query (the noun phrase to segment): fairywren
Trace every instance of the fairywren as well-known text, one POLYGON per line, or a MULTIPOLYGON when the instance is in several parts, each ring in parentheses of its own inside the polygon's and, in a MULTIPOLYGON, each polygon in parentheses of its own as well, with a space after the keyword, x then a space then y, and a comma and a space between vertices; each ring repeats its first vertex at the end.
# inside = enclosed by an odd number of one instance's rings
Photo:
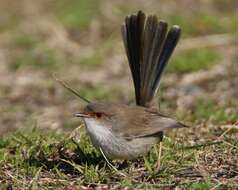
POLYGON ((127 55, 134 85, 135 93, 136 105, 127 105, 119 103, 95 102, 89 102, 82 112, 74 114, 77 117, 81 117, 85 124, 88 133, 94 146, 101 149, 108 158, 115 159, 133 159, 144 154, 150 149, 152 145, 161 141, 163 136, 163 131, 174 128, 178 128, 186 126, 181 123, 160 113, 151 107, 152 101, 158 89, 160 80, 163 72, 179 39, 181 32, 180 28, 174 24, 168 31, 168 26, 166 22, 162 21, 158 21, 157 17, 153 15, 146 18, 145 14, 141 10, 135 15, 127 16, 121 28, 123 40, 127 55))

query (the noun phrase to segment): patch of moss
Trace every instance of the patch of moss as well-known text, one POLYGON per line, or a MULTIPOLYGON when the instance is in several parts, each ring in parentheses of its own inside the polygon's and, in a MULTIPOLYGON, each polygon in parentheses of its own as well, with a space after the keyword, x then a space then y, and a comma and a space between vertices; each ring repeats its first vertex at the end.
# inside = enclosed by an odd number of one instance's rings
POLYGON ((224 15, 217 15, 215 16, 202 13, 198 13, 196 14, 190 15, 188 16, 173 14, 167 17, 168 22, 174 25, 175 24, 180 26, 182 30, 182 33, 183 37, 200 35, 209 34, 226 33, 237 32, 237 23, 238 17, 236 16, 228 16, 224 17, 224 15))
POLYGON ((232 101, 227 102, 225 105, 221 106, 217 105, 217 103, 211 100, 210 100, 202 98, 197 101, 197 103, 195 109, 194 108, 195 111, 190 115, 192 120, 198 120, 198 118, 204 120, 208 120, 213 123, 220 123, 218 124, 227 123, 235 123, 238 119, 238 114, 236 110, 235 111, 235 107, 232 103, 232 101))
POLYGON ((90 55, 85 56, 80 59, 80 63, 82 66, 86 66, 87 67, 92 68, 101 64, 102 64, 103 59, 100 53, 98 52, 96 52, 90 55))
POLYGON ((87 28, 91 22, 93 18, 97 15, 99 7, 98 4, 99 2, 95 0, 86 0, 88 1, 82 0, 71 0, 70 2, 66 0, 62 0, 58 1, 55 1, 57 9, 56 11, 59 17, 59 18, 68 29, 73 30, 87 28))
POLYGON ((27 50, 29 50, 33 48, 34 48, 38 41, 39 40, 35 39, 37 38, 29 34, 24 33, 20 33, 19 35, 19 33, 14 37, 13 41, 13 45, 18 48, 23 48, 27 50))
POLYGON ((113 87, 113 86, 109 88, 108 87, 104 87, 101 85, 99 86, 94 86, 90 88, 84 87, 86 88, 81 88, 79 91, 81 95, 91 101, 104 101, 108 100, 110 101, 114 100, 118 100, 119 97, 121 93, 120 94, 120 89, 116 87, 113 87))
POLYGON ((169 72, 178 73, 185 73, 197 71, 201 69, 207 69, 216 63, 216 62, 219 58, 219 54, 214 50, 213 49, 203 48, 204 49, 199 49, 191 50, 176 56, 171 62, 168 66, 168 70, 169 72))
POLYGON ((15 55, 12 59, 11 62, 10 66, 9 64, 10 69, 14 71, 19 69, 22 67, 31 67, 39 69, 55 69, 57 65, 57 59, 56 55, 54 51, 50 49, 45 49, 41 51, 34 51, 34 49, 32 50, 23 50, 15 55))

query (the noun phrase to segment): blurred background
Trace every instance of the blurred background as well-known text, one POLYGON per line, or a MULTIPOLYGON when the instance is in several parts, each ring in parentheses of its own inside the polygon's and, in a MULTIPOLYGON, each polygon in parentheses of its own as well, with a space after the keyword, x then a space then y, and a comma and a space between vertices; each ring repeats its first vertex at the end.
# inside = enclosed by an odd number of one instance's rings
POLYGON ((0 136, 20 128, 36 127, 61 131, 69 131, 78 126, 80 121, 72 117, 74 112, 78 112, 84 103, 57 83, 52 76, 53 73, 70 84, 74 88, 78 89, 82 95, 91 100, 117 101, 131 104, 134 100, 133 86, 125 53, 120 34, 120 27, 126 15, 142 10, 147 14, 156 14, 159 18, 168 22, 170 26, 176 24, 182 27, 182 38, 179 43, 162 79, 158 99, 161 112, 193 124, 210 123, 214 124, 233 123, 238 120, 238 39, 238 0, 199 0, 195 1, 183 0, 179 1, 165 0, 119 0, 115 1, 103 0, 40 0, 36 1, 26 0, 17 1, 13 0, 0 0, 0 136))

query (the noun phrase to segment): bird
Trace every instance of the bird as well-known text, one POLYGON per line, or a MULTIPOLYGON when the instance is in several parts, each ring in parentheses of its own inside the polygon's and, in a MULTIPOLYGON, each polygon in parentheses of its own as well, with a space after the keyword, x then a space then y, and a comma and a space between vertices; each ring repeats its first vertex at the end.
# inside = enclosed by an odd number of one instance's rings
POLYGON ((152 15, 146 16, 141 10, 136 13, 127 16, 121 27, 122 37, 128 60, 134 86, 135 96, 135 104, 131 105, 120 103, 101 101, 92 102, 84 98, 87 104, 81 112, 74 113, 76 117, 80 117, 84 123, 87 132, 90 137, 92 144, 103 152, 107 158, 113 159, 132 160, 147 153, 153 145, 163 141, 163 132, 175 128, 187 127, 182 123, 161 113, 157 109, 152 106, 154 98, 159 88, 161 77, 176 46, 181 35, 181 30, 179 26, 175 25, 169 28, 165 21, 159 21, 156 15, 152 15))

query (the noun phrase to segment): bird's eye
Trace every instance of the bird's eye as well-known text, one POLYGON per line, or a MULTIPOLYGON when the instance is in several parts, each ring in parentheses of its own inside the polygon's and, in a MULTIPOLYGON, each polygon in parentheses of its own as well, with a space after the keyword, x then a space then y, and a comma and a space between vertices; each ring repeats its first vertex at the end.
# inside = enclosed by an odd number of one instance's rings
POLYGON ((97 118, 101 118, 102 117, 102 113, 98 113, 100 112, 96 113, 95 114, 97 118))

